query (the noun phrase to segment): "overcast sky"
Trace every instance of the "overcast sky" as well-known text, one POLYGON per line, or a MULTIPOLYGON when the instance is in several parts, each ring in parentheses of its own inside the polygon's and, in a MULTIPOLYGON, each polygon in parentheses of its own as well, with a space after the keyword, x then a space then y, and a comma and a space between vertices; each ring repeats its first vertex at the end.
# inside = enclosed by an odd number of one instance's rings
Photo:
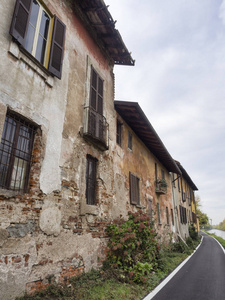
POLYGON ((134 67, 120 66, 115 66, 116 86, 116 100, 124 100, 138 102, 173 158, 180 161, 199 190, 196 194, 200 196, 202 205, 202 211, 208 215, 214 225, 225 219, 225 75, 225 0, 128 0, 105 0, 106 5, 110 5, 109 10, 114 20, 117 20, 116 27, 119 31, 128 49, 136 61, 134 67))

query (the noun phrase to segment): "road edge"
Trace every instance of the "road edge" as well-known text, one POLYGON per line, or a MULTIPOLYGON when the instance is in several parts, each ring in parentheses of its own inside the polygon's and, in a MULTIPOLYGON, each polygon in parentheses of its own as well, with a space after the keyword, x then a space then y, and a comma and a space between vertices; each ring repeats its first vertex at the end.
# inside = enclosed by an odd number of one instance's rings
POLYGON ((175 275, 188 261, 195 253, 201 245, 204 237, 202 235, 201 242, 199 244, 196 248, 191 255, 190 255, 175 269, 153 290, 147 295, 141 300, 150 300, 166 285, 175 275))
POLYGON ((225 255, 225 249, 224 248, 218 240, 206 232, 203 232, 206 234, 211 237, 219 244, 222 249, 225 255))

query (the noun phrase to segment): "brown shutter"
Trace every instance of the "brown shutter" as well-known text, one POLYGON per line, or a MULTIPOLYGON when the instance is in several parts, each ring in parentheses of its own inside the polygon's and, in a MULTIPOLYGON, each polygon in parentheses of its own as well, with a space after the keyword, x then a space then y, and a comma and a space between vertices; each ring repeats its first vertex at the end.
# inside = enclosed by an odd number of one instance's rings
POLYGON ((62 71, 62 67, 63 55, 64 47, 65 33, 66 27, 61 20, 58 19, 58 17, 54 16, 54 23, 52 39, 51 44, 50 57, 49 62, 49 66, 48 68, 50 72, 58 78, 61 79, 62 71))
POLYGON ((16 3, 12 20, 10 30, 10 34, 22 45, 24 45, 25 39, 26 34, 30 15, 32 0, 17 0, 16 3))
POLYGON ((139 178, 135 176, 130 173, 130 203, 133 204, 137 204, 135 205, 139 204, 140 200, 139 199, 139 178))

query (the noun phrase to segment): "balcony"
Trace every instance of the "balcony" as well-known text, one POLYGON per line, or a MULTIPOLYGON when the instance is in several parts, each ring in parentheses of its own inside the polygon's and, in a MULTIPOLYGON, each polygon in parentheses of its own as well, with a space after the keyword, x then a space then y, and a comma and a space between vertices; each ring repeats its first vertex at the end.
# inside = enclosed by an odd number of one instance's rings
POLYGON ((107 122, 105 117, 97 112, 92 108, 90 106, 84 108, 84 119, 83 136, 85 139, 92 143, 97 147, 103 151, 108 149, 108 130, 109 126, 107 122))
POLYGON ((155 192, 158 194, 166 194, 167 192, 167 181, 166 183, 165 179, 160 179, 162 180, 157 179, 155 182, 155 192))

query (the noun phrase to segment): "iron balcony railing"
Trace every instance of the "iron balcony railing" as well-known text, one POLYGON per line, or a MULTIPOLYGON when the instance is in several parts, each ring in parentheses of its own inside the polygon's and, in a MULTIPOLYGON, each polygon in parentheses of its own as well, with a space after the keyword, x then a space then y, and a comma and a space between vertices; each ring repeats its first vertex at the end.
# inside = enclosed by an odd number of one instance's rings
POLYGON ((83 136, 90 141, 103 150, 107 150, 108 148, 108 134, 109 126, 107 122, 105 117, 94 110, 92 107, 89 106, 84 108, 84 121, 83 136))
POLYGON ((167 192, 167 184, 165 180, 166 179, 160 179, 162 180, 157 179, 155 182, 155 192, 159 194, 166 194, 167 192))

